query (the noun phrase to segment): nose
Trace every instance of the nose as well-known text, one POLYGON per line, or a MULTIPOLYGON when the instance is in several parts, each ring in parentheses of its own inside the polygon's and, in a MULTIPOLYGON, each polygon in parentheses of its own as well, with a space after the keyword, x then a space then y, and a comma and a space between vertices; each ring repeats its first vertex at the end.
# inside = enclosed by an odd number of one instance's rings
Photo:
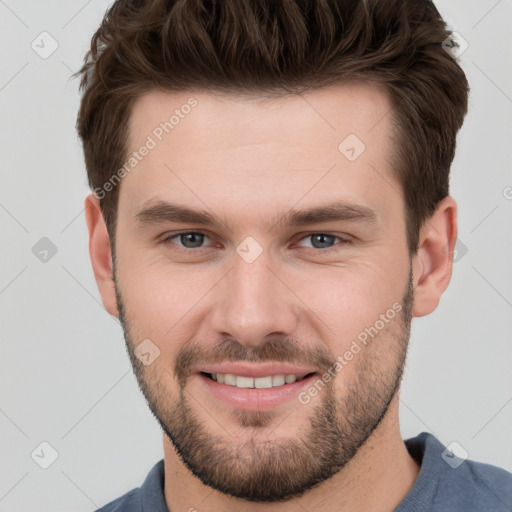
POLYGON ((212 329, 219 335, 229 335, 248 348, 263 344, 267 335, 278 335, 289 336, 295 332, 298 321, 298 299, 292 292, 288 283, 280 276, 276 264, 272 265, 271 256, 267 249, 254 261, 249 263, 237 254, 234 257, 234 264, 231 270, 217 285, 214 310, 212 316, 212 329))

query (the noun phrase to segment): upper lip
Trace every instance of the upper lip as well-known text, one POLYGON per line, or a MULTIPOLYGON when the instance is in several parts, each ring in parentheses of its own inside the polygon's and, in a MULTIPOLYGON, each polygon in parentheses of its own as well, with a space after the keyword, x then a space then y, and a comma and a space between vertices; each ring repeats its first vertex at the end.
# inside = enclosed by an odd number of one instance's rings
POLYGON ((223 363, 202 366, 197 369, 197 373, 211 373, 232 374, 238 376, 250 377, 254 378, 279 375, 296 375, 299 379, 310 373, 313 373, 317 370, 284 363, 266 363, 262 364, 241 362, 225 362, 223 363))

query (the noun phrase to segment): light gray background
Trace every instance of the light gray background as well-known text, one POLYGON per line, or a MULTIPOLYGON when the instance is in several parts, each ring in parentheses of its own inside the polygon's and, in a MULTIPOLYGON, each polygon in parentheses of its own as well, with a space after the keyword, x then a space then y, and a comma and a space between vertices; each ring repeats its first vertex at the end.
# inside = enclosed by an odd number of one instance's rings
MULTIPOLYGON (((125 350, 120 325, 102 307, 91 268, 83 203, 88 190, 81 151, 74 128, 79 101, 78 82, 69 78, 79 67, 92 35, 110 1, 28 1, 0 0, 0 139, 2 146, 0 153, 0 211, 2 254, 0 273, 1 348, 0 359, 0 511, 90 511, 141 484, 149 469, 163 456, 161 434, 138 389, 125 350), (30 454, 45 440, 58 452, 58 459, 46 471, 36 464, 30 454), (43 30, 49 32, 60 46, 45 60, 30 47, 43 30), (31 249, 44 236, 54 243, 59 251, 45 263, 36 258, 31 249)), ((401 424, 404 439, 429 430, 447 445, 456 440, 473 458, 512 470, 512 395, 510 334, 512 330, 512 199, 511 149, 512 145, 512 40, 511 36, 512 0, 486 1, 443 0, 436 3, 447 22, 470 43, 461 60, 471 85, 470 110, 459 137, 458 152, 452 170, 452 193, 459 203, 460 241, 468 248, 455 265, 453 279, 436 312, 428 317, 414 320, 409 357, 402 391, 401 424)))

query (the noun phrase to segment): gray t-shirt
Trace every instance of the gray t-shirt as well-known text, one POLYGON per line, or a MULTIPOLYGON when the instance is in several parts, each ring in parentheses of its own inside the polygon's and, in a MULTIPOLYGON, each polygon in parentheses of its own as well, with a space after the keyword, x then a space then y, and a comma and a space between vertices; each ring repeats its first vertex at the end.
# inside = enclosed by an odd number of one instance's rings
MULTIPOLYGON (((421 466, 419 475, 410 491, 393 512, 512 512, 512 474, 498 467, 469 460, 463 461, 450 452, 431 434, 424 432, 416 437, 405 441, 406 446, 410 454, 421 466)), ((141 487, 134 489, 95 512, 170 512, 166 505, 163 492, 164 476, 164 462, 162 458, 150 471, 141 487)))

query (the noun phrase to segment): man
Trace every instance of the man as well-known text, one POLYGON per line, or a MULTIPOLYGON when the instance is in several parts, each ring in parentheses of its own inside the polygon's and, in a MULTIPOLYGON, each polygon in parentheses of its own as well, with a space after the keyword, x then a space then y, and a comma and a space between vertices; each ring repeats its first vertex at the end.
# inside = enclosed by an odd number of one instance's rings
POLYGON ((457 206, 447 187, 458 133, 467 110, 468 83, 459 65, 441 45, 451 37, 435 6, 429 1, 191 1, 116 1, 103 20, 81 71, 83 95, 78 122, 92 194, 85 199, 90 251, 95 277, 106 309, 121 320, 131 362, 143 394, 164 432, 164 459, 156 464, 142 485, 104 507, 101 511, 393 511, 503 511, 512 509, 512 476, 503 469, 467 460, 447 464, 444 446, 430 433, 403 442, 398 421, 399 388, 405 361, 412 318, 433 312, 450 281, 457 228, 457 206))

